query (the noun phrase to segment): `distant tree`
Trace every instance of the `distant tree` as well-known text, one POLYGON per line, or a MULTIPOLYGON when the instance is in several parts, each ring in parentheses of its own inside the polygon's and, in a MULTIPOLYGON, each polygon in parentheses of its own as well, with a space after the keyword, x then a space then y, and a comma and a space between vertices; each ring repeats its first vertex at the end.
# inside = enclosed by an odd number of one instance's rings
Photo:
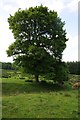
POLYGON ((66 39, 66 32, 63 28, 65 23, 61 21, 61 18, 59 18, 57 12, 49 10, 48 9, 47 7, 43 7, 42 5, 40 6, 32 7, 28 9, 23 10, 19 9, 13 16, 11 14, 10 17, 8 19, 9 24, 9 28, 11 29, 15 39, 17 40, 12 44, 9 47, 7 51, 8 56, 13 56, 13 58, 15 62, 18 66, 22 66, 24 68, 25 72, 35 75, 35 80, 38 81, 39 81, 39 75, 47 75, 53 77, 51 78, 55 78, 57 72, 55 72, 55 64, 61 61, 62 59, 62 53, 63 51, 66 47, 66 41, 69 39, 66 39))
POLYGON ((2 64, 2 69, 9 70, 13 70, 14 68, 12 63, 8 62, 1 62, 2 64))
POLYGON ((80 61, 79 61, 77 66, 78 70, 78 75, 80 75, 80 61))
POLYGON ((73 61, 71 62, 67 62, 67 63, 69 70, 70 74, 76 74, 76 75, 80 74, 80 61, 74 61, 76 62, 73 61))

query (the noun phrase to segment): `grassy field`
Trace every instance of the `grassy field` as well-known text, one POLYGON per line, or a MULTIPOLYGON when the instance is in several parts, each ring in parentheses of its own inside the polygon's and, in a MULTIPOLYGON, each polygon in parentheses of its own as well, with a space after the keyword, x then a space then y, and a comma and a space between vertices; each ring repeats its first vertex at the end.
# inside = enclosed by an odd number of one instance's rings
MULTIPOLYGON (((7 78, 2 78, 3 85, 2 86, 3 97, 2 98, 2 110, 3 110, 2 114, 3 118, 78 118, 79 113, 80 114, 78 110, 78 99, 79 93, 78 95, 78 90, 73 90, 70 84, 66 83, 64 88, 62 88, 59 86, 55 84, 49 83, 43 83, 29 82, 25 82, 25 80, 27 81, 29 76, 24 79, 20 79, 20 78, 13 76, 15 77, 7 78)), ((70 80, 72 81, 72 76, 70 76, 70 80)))

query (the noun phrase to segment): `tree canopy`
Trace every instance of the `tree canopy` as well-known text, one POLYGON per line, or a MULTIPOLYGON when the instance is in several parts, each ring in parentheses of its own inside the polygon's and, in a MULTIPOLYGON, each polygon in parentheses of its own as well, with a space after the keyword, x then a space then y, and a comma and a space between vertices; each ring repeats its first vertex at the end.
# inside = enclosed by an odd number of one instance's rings
POLYGON ((11 29, 15 39, 15 42, 9 46, 8 50, 7 51, 8 56, 13 56, 14 62, 18 64, 16 65, 22 66, 25 70, 25 72, 27 72, 31 74, 34 74, 37 81, 38 81, 38 76, 41 75, 49 75, 55 76, 52 78, 55 78, 56 71, 55 66, 56 63, 60 63, 62 59, 62 53, 66 47, 66 41, 68 40, 66 37, 66 30, 64 30, 65 21, 63 23, 60 17, 59 18, 57 12, 49 10, 47 7, 43 7, 41 4, 41 6, 31 7, 28 9, 23 10, 19 9, 13 16, 11 14, 9 18, 8 17, 9 28, 11 29))

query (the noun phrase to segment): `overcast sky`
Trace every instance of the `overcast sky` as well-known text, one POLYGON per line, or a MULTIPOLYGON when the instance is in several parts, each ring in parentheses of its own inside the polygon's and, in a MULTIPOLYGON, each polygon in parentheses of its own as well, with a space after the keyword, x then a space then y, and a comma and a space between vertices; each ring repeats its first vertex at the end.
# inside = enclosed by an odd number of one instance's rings
POLYGON ((33 6, 38 6, 42 4, 43 6, 47 6, 49 9, 57 11, 59 16, 62 20, 63 21, 65 21, 66 25, 65 23, 65 27, 67 34, 67 38, 69 38, 68 42, 66 42, 67 46, 63 53, 63 61, 78 61, 78 1, 80 0, 0 0, 0 29, 1 29, 0 34, 0 61, 5 62, 11 62, 13 58, 7 57, 6 50, 7 50, 9 45, 14 42, 14 38, 12 32, 11 34, 11 30, 9 30, 9 25, 7 21, 8 18, 11 13, 13 15, 18 9, 19 8, 23 9, 28 8, 32 6, 35 7, 33 6))

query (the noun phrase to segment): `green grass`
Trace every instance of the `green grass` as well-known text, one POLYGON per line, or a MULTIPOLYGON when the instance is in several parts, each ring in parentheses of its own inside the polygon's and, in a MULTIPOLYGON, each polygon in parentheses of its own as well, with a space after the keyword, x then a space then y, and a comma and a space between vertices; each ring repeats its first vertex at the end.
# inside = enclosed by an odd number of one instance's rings
POLYGON ((33 82, 25 82, 26 79, 28 79, 28 78, 24 79, 20 79, 12 77, 13 78, 4 78, 2 79, 3 83, 2 89, 3 95, 2 102, 3 108, 2 106, 3 114, 3 118, 77 118, 79 113, 78 112, 78 91, 76 90, 72 90, 71 86, 67 84, 66 84, 64 88, 62 88, 59 86, 55 84, 55 85, 51 83, 45 83, 45 84, 33 82))

